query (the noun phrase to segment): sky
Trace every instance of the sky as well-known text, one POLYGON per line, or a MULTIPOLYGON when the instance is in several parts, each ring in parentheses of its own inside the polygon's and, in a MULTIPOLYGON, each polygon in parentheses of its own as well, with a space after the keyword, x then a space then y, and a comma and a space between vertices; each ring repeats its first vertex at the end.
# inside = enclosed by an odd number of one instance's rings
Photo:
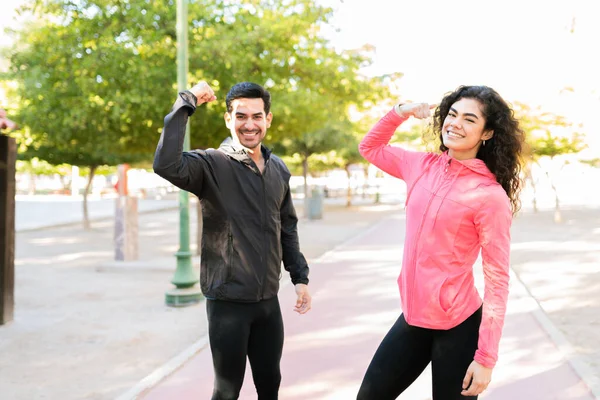
MULTIPOLYGON (((404 74, 398 85, 401 101, 437 103, 444 94, 463 84, 481 84, 493 87, 509 102, 519 101, 564 116, 575 124, 583 123, 589 145, 600 154, 600 59, 597 55, 600 44, 600 0, 428 0, 317 0, 322 4, 335 8, 332 23, 338 30, 328 29, 323 32, 338 49, 358 48, 365 44, 375 45, 376 51, 373 65, 363 72, 370 74, 400 72, 404 74)), ((2 0, 0 27, 10 24, 14 10, 23 0, 2 0)), ((3 33, 0 37, 0 46, 7 43, 3 33)))
POLYGON ((432 0, 428 1, 384 0, 320 0, 323 4, 333 7, 335 11, 332 22, 338 31, 325 33, 338 48, 357 48, 368 42, 376 47, 375 61, 367 73, 380 74, 401 71, 404 75, 399 84, 401 101, 438 103, 443 95, 461 85, 485 85, 493 87, 509 102, 522 102, 568 118, 571 122, 584 124, 588 142, 596 154, 600 151, 600 60, 597 54, 600 47, 600 0, 502 0, 432 0))

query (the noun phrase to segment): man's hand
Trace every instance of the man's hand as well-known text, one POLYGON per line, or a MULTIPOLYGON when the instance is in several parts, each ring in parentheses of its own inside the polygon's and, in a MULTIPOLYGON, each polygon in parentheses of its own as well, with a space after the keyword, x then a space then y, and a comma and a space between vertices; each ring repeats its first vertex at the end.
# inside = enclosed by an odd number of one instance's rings
POLYGON ((486 368, 474 360, 469 367, 464 378, 462 388, 463 386, 462 396, 475 396, 481 394, 488 386, 491 380, 492 372, 492 368, 486 368))
POLYGON ((188 90, 195 95, 197 99, 197 106, 201 105, 201 104, 210 102, 216 100, 216 97, 211 87, 205 81, 201 81, 190 89, 188 90))
POLYGON ((412 116, 419 119, 425 119, 431 117, 431 110, 436 108, 438 106, 435 104, 421 103, 405 103, 407 104, 397 105, 394 108, 397 114, 404 118, 408 118, 412 116))
POLYGON ((309 293, 308 286, 305 284, 296 284, 295 289, 297 296, 297 301, 294 310, 300 314, 304 314, 311 309, 311 297, 309 293))

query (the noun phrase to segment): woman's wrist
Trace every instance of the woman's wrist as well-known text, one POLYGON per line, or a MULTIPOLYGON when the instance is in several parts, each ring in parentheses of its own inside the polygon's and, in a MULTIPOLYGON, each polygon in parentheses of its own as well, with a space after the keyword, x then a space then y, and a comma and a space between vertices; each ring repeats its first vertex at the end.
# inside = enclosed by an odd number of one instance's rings
POLYGON ((395 105, 394 106, 393 108, 397 115, 401 117, 402 118, 407 118, 407 117, 403 112, 401 109, 403 103, 399 103, 395 105))

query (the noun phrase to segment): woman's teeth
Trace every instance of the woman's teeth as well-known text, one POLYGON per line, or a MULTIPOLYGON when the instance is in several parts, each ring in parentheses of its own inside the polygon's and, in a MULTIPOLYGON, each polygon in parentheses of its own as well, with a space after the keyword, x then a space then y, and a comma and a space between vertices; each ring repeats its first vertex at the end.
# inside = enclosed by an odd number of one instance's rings
POLYGON ((447 131, 447 135, 450 137, 455 138, 463 138, 463 136, 449 131, 447 131))

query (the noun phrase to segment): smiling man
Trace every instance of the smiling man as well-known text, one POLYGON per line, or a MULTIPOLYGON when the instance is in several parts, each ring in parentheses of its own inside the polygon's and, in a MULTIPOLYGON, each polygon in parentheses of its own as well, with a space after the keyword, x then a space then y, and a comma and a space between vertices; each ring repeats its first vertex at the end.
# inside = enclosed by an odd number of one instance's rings
POLYGON ((188 91, 181 92, 170 113, 165 117, 164 128, 155 154, 154 171, 181 189, 191 192, 201 200, 203 208, 203 224, 200 285, 206 299, 210 343, 215 374, 214 400, 237 399, 243 383, 247 357, 250 363, 259 400, 277 399, 281 379, 280 366, 283 344, 283 321, 277 296, 282 262, 289 273, 297 295, 295 311, 304 315, 311 307, 311 298, 307 287, 309 269, 305 258, 300 251, 297 230, 297 219, 289 187, 290 172, 281 159, 271 153, 262 143, 273 117, 270 111, 271 99, 269 92, 259 85, 247 82, 234 85, 226 96, 225 123, 231 134, 217 149, 182 151, 187 120, 201 104, 217 100, 214 92, 206 82, 201 82, 188 91))

